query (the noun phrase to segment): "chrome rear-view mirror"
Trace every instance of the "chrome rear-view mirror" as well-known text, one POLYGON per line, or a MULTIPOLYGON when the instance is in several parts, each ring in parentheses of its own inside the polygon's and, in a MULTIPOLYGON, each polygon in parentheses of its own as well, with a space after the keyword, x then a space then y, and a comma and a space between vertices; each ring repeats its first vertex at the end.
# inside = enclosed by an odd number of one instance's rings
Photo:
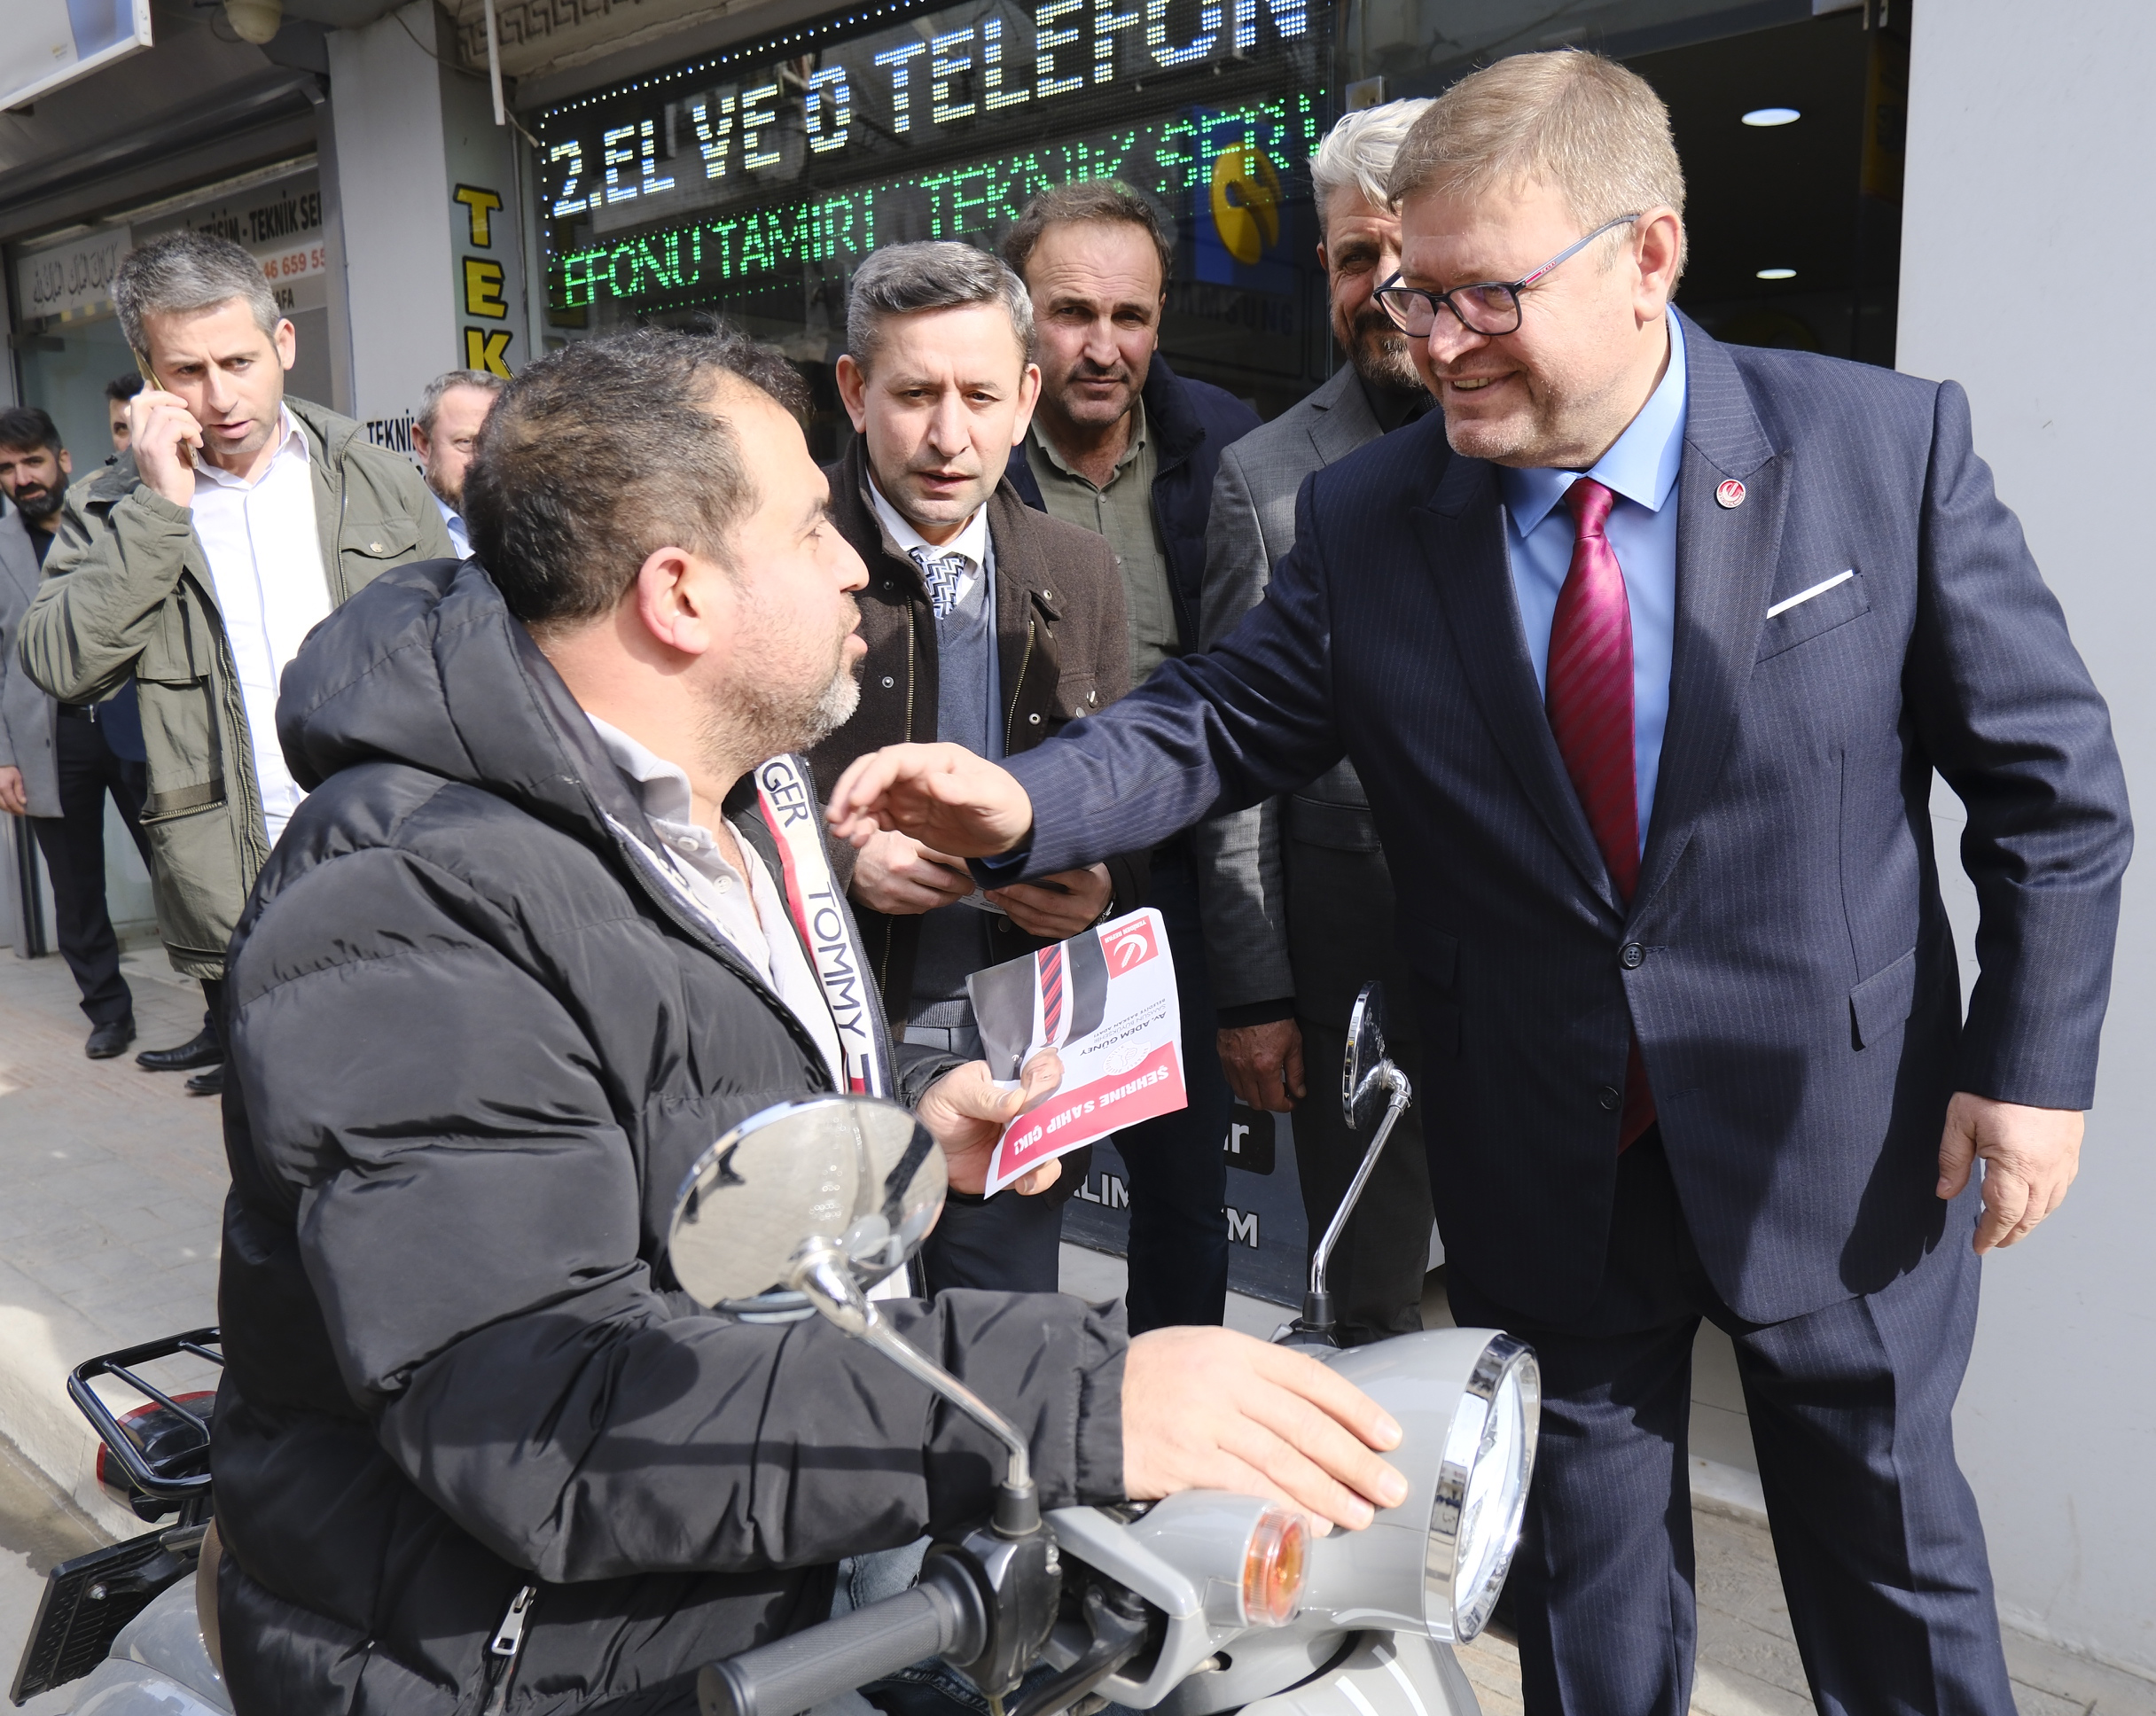
POLYGON ((755 1114, 729 1132, 699 1157, 677 1195, 668 1240, 675 1276, 691 1298, 708 1306, 726 1306, 785 1285, 802 1242, 814 1236, 835 1247, 861 1286, 873 1285, 902 1266, 926 1236, 941 1210, 947 1186, 942 1153, 909 1111, 887 1102, 853 1096, 827 1096, 782 1104, 755 1114))
POLYGON ((1040 1517, 1025 1439, 978 1396, 904 1340, 881 1316, 863 1291, 905 1264, 941 1213, 948 1183, 941 1150, 910 1112, 880 1098, 833 1095, 782 1103, 742 1122, 698 1158, 677 1196, 669 1229, 669 1256, 676 1280, 697 1302, 752 1318, 769 1313, 777 1288, 879 1353, 988 1429, 1006 1447, 1008 1470, 996 1499, 995 1530, 1011 1539, 1037 1535, 1040 1517))

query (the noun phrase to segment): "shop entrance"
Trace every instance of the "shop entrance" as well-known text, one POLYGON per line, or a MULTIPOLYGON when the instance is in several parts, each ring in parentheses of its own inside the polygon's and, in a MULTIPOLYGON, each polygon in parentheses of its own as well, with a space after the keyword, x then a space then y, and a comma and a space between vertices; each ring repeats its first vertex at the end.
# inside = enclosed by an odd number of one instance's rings
POLYGON ((1907 35, 1856 10, 1628 59, 1668 103, 1687 181, 1691 255, 1677 303, 1713 335, 1733 343, 1808 350, 1889 366, 1894 363, 1907 58, 1907 35))
POLYGON ((1511 54, 1576 46, 1615 57, 1647 79, 1668 105, 1686 180, 1690 262, 1676 301, 1715 336, 1736 343, 1809 350, 1886 365, 1893 363, 1910 0, 1345 0, 1337 35, 1344 105, 1438 94, 1473 69, 1511 54))

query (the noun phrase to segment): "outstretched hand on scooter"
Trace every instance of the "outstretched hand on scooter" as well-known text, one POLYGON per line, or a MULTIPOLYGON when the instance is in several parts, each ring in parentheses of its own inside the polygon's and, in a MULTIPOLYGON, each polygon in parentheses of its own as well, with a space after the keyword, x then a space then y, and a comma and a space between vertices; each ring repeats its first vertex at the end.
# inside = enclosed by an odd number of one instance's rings
POLYGON ((1324 1364, 1297 1352, 1218 1327, 1176 1327, 1152 1330, 1132 1340, 1126 1362, 1121 1409, 1125 1493, 1134 1500, 1157 1499, 1186 1489, 1215 1489, 1274 1498, 1332 1524, 1355 1530, 1371 1523, 1375 1508, 1396 1506, 1407 1497, 1408 1483, 1380 1455, 1400 1445, 1400 1425, 1369 1397, 1324 1364))

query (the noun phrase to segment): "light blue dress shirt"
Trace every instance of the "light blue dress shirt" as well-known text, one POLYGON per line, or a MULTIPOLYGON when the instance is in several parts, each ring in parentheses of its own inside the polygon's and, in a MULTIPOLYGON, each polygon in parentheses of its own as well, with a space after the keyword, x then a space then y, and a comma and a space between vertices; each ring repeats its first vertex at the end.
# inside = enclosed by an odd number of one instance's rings
POLYGON ((430 495, 441 516, 456 552, 460 558, 469 558, 472 550, 465 526, 459 513, 430 490, 430 495))
POLYGON ((1560 591, 1568 573, 1575 539, 1574 520, 1561 497, 1582 474, 1604 484, 1616 496, 1605 529, 1624 579, 1629 607, 1633 649, 1636 786, 1638 832, 1643 852, 1652 816, 1668 706, 1674 643, 1679 508, 1676 503, 1687 402, 1685 345, 1675 314, 1668 317, 1671 352, 1663 378, 1635 419, 1592 469, 1585 472, 1548 468, 1501 469, 1500 484, 1507 515, 1510 573, 1533 669, 1545 698, 1551 631, 1560 591))

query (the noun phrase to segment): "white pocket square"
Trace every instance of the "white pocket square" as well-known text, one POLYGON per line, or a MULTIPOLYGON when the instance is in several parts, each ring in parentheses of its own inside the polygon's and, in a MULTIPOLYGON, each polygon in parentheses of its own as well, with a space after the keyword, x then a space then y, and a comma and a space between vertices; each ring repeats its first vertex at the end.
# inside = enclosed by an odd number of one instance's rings
POLYGON ((1851 580, 1856 575, 1853 567, 1841 572, 1769 606, 1766 612, 1766 619, 1772 619, 1851 580))

